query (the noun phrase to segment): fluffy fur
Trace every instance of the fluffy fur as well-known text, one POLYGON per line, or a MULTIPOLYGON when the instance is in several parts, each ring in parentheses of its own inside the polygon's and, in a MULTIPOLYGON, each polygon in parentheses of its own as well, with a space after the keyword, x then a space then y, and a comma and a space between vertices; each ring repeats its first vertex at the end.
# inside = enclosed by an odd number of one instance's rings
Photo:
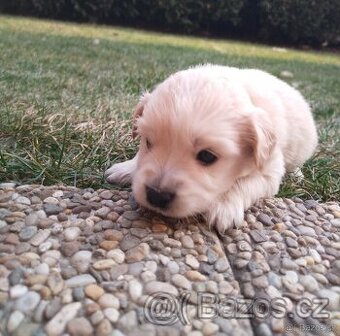
POLYGON ((116 164, 106 171, 106 179, 112 183, 131 183, 135 198, 141 205, 171 217, 185 217, 199 213, 205 214, 209 223, 215 225, 219 231, 223 231, 234 224, 238 227, 243 221, 244 211, 261 197, 272 197, 277 193, 284 174, 296 170, 313 154, 317 144, 317 133, 309 106, 299 92, 284 82, 269 74, 259 70, 247 69, 238 69, 224 66, 204 65, 175 73, 157 86, 151 93, 146 93, 142 96, 134 114, 133 129, 134 135, 139 135, 141 139, 139 151, 132 160, 116 164), (165 191, 173 196, 166 207, 153 206, 147 196, 147 186, 161 193, 165 191), (217 157, 216 163, 205 165, 197 159, 197 153, 206 149, 217 157))

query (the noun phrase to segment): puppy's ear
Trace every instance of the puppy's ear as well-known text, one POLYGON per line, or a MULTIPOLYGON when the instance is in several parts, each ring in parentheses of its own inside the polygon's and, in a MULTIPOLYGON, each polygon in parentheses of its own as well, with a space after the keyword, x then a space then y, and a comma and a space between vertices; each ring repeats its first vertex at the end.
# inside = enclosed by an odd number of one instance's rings
POLYGON ((254 157, 255 163, 257 168, 261 169, 270 156, 275 146, 276 142, 276 136, 271 122, 267 115, 261 108, 256 108, 252 110, 246 118, 244 132, 242 132, 242 136, 241 143, 251 152, 254 157))
POLYGON ((137 130, 137 122, 138 118, 142 116, 144 108, 145 105, 150 95, 150 93, 147 92, 143 93, 136 107, 135 111, 133 115, 132 122, 132 136, 134 140, 137 136, 138 135, 137 130))

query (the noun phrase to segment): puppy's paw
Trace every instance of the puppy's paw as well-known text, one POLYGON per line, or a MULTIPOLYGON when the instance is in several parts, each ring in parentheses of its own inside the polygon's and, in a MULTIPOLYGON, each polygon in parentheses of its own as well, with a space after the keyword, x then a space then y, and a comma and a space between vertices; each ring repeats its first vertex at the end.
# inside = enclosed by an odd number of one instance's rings
POLYGON ((290 172, 287 173, 288 177, 297 183, 301 184, 304 180, 304 175, 301 170, 300 168, 296 168, 294 171, 290 172))
POLYGON ((131 160, 115 164, 110 168, 105 171, 105 179, 110 183, 123 185, 130 184, 132 181, 132 173, 133 171, 131 165, 131 160))
POLYGON ((208 212, 207 217, 209 225, 215 226, 218 231, 222 234, 228 229, 234 227, 238 228, 243 224, 244 218, 244 208, 240 201, 239 205, 237 202, 234 203, 226 201, 224 202, 219 202, 213 205, 210 211, 208 212))

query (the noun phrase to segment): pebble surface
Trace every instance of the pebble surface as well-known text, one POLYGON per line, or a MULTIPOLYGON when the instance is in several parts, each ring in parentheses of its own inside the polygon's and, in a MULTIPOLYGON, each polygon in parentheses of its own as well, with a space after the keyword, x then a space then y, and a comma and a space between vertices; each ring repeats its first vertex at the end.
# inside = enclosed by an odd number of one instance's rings
POLYGON ((163 218, 138 208, 128 191, 81 189, 62 186, 46 187, 35 185, 18 185, 3 182, 0 186, 0 335, 29 336, 87 335, 110 336, 135 335, 278 335, 308 335, 302 326, 327 329, 327 335, 340 335, 340 208, 337 202, 322 203, 297 199, 274 199, 262 200, 246 212, 244 225, 219 236, 198 219, 183 221, 163 218), (298 311, 302 299, 311 302, 318 299, 327 300, 327 318, 310 317, 302 319, 298 311), (183 309, 167 316, 169 322, 162 326, 157 319, 157 304, 167 300, 177 309, 182 304, 183 309), (278 317, 262 312, 257 304, 263 302, 270 306, 278 299, 283 300, 284 316, 278 317), (247 301, 252 315, 241 318, 238 303, 247 301), (211 298, 214 303, 206 316, 202 315, 202 302, 211 298), (228 300, 235 309, 223 310, 223 300, 228 300))

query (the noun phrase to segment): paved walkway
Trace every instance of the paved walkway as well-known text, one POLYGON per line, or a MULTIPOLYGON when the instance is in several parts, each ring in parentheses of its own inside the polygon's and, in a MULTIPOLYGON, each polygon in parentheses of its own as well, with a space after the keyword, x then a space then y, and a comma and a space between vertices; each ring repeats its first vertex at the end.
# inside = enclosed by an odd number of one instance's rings
POLYGON ((181 221, 165 219, 139 209, 127 191, 80 189, 69 187, 16 186, 10 183, 2 183, 0 190, 0 335, 28 336, 39 335, 100 335, 161 335, 227 335, 238 336, 259 335, 340 335, 340 208, 338 203, 325 203, 277 198, 263 201, 247 211, 244 226, 220 236, 208 229, 200 219, 181 221))

